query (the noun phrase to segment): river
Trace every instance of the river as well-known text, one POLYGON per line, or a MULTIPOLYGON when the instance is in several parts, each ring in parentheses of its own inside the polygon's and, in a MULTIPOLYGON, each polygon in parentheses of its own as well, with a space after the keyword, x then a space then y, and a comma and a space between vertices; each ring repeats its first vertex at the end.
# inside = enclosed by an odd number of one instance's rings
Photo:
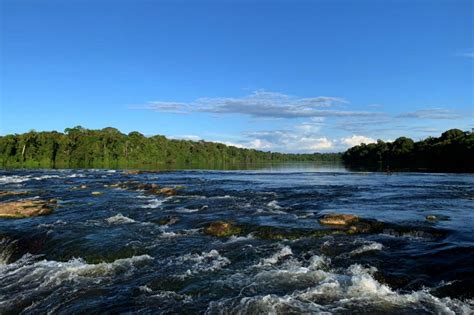
POLYGON ((27 191, 28 195, 0 197, 4 201, 30 198, 59 200, 51 215, 24 219, 0 219, 0 314, 33 313, 108 313, 287 314, 316 313, 353 314, 473 314, 474 307, 474 176, 470 174, 418 173, 392 173, 352 172, 343 168, 295 164, 248 170, 179 170, 154 173, 127 174, 113 170, 0 170, 0 191, 27 191), (293 231, 326 229, 317 219, 331 212, 353 214, 397 227, 384 229, 376 233, 334 234, 285 238, 263 238, 252 232, 261 228, 293 231), (219 219, 252 229, 247 233, 228 237, 218 237, 204 234, 205 227, 219 219), (113 186, 118 183, 147 183, 178 188, 175 196, 159 196, 143 190, 113 186), (435 216, 436 220, 427 220, 426 216, 435 216))

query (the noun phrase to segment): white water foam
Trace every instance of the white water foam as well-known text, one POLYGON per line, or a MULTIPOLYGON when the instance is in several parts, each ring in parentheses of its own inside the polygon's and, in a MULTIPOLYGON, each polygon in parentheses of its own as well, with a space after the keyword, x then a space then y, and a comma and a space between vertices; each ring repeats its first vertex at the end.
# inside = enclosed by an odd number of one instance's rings
POLYGON ((212 272, 221 269, 230 263, 229 259, 223 256, 221 256, 217 250, 212 250, 208 252, 203 252, 200 254, 187 254, 179 257, 168 262, 168 265, 172 266, 179 265, 191 265, 190 268, 186 270, 185 274, 180 275, 179 277, 183 278, 204 272, 212 272))
POLYGON ((156 198, 150 199, 146 205, 142 205, 141 208, 147 208, 152 209, 159 208, 164 202, 168 201, 173 198, 172 197, 168 197, 163 199, 156 198))
POLYGON ((267 207, 274 209, 281 209, 283 208, 279 205, 277 200, 274 200, 272 201, 268 203, 267 202, 267 207))
POLYGON ((68 261, 64 262, 44 260, 36 261, 37 257, 27 254, 17 261, 13 263, 5 265, 0 265, 0 282, 3 286, 1 291, 10 293, 7 295, 3 295, 0 301, 0 314, 2 309, 8 309, 15 305, 20 305, 26 301, 27 303, 36 297, 42 296, 42 301, 54 296, 56 288, 67 286, 93 286, 102 285, 102 283, 112 283, 117 277, 126 278, 131 277, 136 269, 142 268, 154 259, 150 255, 133 256, 129 258, 119 259, 109 263, 88 264, 81 258, 72 259, 68 261))
POLYGON ((25 176, 17 175, 4 175, 0 176, 0 183, 4 184, 17 183, 22 183, 31 180, 40 180, 54 178, 60 178, 60 176, 58 175, 45 175, 33 177, 32 175, 23 175, 25 176))
POLYGON ((67 223, 66 221, 60 220, 56 220, 55 222, 51 223, 43 223, 38 225, 38 228, 53 228, 55 226, 62 225, 66 225, 67 223))
POLYGON ((163 233, 159 236, 161 237, 170 238, 176 237, 180 237, 194 235, 200 234, 201 230, 202 229, 188 229, 171 232, 166 231, 168 227, 167 225, 163 225, 165 226, 161 226, 160 229, 162 232, 163 233))
POLYGON ((15 183, 21 183, 30 180, 31 177, 29 176, 25 176, 13 175, 9 176, 3 175, 4 176, 0 176, 0 183, 4 184, 15 183))
POLYGON ((81 178, 85 177, 85 174, 78 173, 75 173, 70 175, 66 176, 69 178, 81 178))
POLYGON ((82 258, 75 258, 65 262, 43 260, 35 262, 33 261, 35 257, 30 255, 26 255, 19 260, 13 263, 4 266, 0 271, 0 281, 7 277, 14 277, 16 282, 11 284, 19 288, 21 283, 27 283, 30 281, 38 281, 40 287, 44 287, 60 285, 64 281, 79 281, 83 278, 94 278, 97 280, 102 277, 111 276, 118 273, 131 272, 134 268, 142 265, 154 259, 150 255, 133 256, 129 258, 119 259, 109 263, 88 264, 82 258))
POLYGON ((108 218, 105 220, 110 224, 122 224, 131 223, 135 223, 136 221, 128 217, 124 216, 120 213, 116 215, 108 218))
POLYGON ((377 242, 370 242, 366 244, 365 244, 358 248, 350 252, 349 255, 356 255, 371 251, 379 251, 383 249, 383 245, 377 242))
POLYGON ((181 208, 179 208, 174 211, 181 213, 192 213, 200 211, 202 209, 198 209, 196 208, 192 209, 180 207, 181 208))
POLYGON ((281 250, 277 252, 273 255, 270 257, 264 259, 257 265, 260 266, 266 266, 275 264, 281 259, 285 257, 293 255, 293 253, 290 247, 288 246, 284 246, 281 250))
POLYGON ((291 248, 278 250, 270 259, 271 264, 261 264, 251 267, 255 270, 264 269, 253 275, 248 270, 243 273, 237 273, 229 277, 225 284, 240 292, 239 296, 210 303, 205 314, 277 314, 300 313, 337 313, 343 311, 352 310, 357 313, 409 313, 426 312, 438 314, 474 314, 474 300, 461 301, 456 299, 435 297, 426 289, 404 294, 395 291, 386 285, 380 283, 372 276, 378 269, 354 264, 345 269, 331 269, 330 260, 323 256, 315 255, 306 260, 298 260, 292 256, 282 261, 278 257, 290 256, 291 248), (283 288, 294 288, 292 293, 281 295, 268 293, 283 288))
POLYGON ((243 241, 247 241, 251 240, 255 238, 253 234, 249 234, 245 236, 237 236, 233 235, 224 243, 234 243, 243 241))
POLYGON ((0 238, 0 267, 1 265, 5 265, 9 262, 8 261, 13 253, 14 245, 15 247, 16 242, 11 240, 7 238, 0 238))

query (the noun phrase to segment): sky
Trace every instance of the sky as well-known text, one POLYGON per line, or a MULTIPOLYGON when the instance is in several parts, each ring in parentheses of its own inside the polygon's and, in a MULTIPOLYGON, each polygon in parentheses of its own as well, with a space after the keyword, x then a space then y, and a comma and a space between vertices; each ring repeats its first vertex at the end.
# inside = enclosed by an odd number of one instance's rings
POLYGON ((212 141, 267 151, 292 152, 338 152, 363 142, 368 143, 381 139, 389 142, 403 135, 417 140, 439 135, 450 127, 470 131, 474 126, 473 64, 474 60, 474 1, 446 0, 422 0, 232 1, 70 0, 0 0, 0 134, 22 133, 33 129, 39 131, 59 130, 79 125, 93 130, 112 126, 126 133, 137 130, 146 135, 161 134, 171 138, 212 141))

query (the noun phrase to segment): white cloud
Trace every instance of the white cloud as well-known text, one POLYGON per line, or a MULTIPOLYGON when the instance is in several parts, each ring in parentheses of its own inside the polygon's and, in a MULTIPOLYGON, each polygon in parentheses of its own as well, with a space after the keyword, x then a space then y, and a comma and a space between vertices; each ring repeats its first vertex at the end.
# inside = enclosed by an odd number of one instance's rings
POLYGON ((183 103, 174 102, 152 101, 153 102, 148 102, 147 104, 139 106, 133 106, 132 108, 140 109, 144 109, 155 110, 155 111, 171 113, 178 114, 185 114, 189 113, 189 109, 187 104, 183 103))
POLYGON ((341 97, 335 97, 321 96, 305 98, 296 97, 280 93, 261 90, 257 90, 246 96, 237 98, 226 97, 224 98, 200 98, 190 102, 175 102, 153 101, 141 106, 134 107, 162 112, 184 114, 182 113, 201 112, 219 114, 237 114, 263 118, 308 118, 331 117, 366 117, 376 115, 378 113, 363 111, 351 111, 331 109, 327 108, 350 103, 341 97))
POLYGON ((341 138, 340 141, 342 143, 348 147, 352 147, 358 145, 359 145, 362 143, 368 144, 371 143, 376 143, 376 140, 372 138, 359 135, 352 135, 351 137, 341 138))
POLYGON ((176 136, 169 136, 167 137, 171 139, 182 140, 188 140, 197 141, 202 140, 202 137, 195 135, 180 135, 176 136))
POLYGON ((246 146, 239 143, 228 141, 211 140, 209 140, 209 142, 220 143, 224 144, 228 146, 233 146, 239 148, 249 148, 249 146, 246 146))
POLYGON ((292 130, 275 130, 271 131, 263 131, 247 133, 245 134, 250 140, 244 145, 255 149, 276 151, 283 152, 299 152, 301 153, 306 152, 327 151, 333 149, 333 142, 326 137, 315 135, 317 134, 307 134, 292 130))
POLYGON ((254 139, 248 143, 248 146, 251 148, 259 150, 267 149, 271 149, 273 144, 265 140, 259 139, 254 139))
POLYGON ((457 113, 452 110, 441 108, 425 108, 427 109, 422 109, 411 112, 403 113, 397 116, 400 118, 406 118, 427 119, 447 119, 445 120, 457 119, 461 118, 461 115, 457 113))

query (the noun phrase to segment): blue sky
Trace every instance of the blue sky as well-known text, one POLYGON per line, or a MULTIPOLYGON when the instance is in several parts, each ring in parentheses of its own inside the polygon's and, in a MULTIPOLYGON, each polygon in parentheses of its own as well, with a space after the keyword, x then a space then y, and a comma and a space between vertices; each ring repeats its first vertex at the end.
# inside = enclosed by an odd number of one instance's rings
POLYGON ((353 145, 378 139, 391 140, 403 135, 418 139, 437 135, 449 128, 471 129, 474 125, 473 68, 474 55, 473 24, 473 1, 442 0, 342 1, 195 1, 94 0, 53 1, 1 0, 1 65, 0 134, 19 133, 31 130, 59 130, 78 125, 93 129, 113 126, 127 133, 136 129, 146 135, 161 134, 175 138, 203 139, 265 150, 288 152, 341 151, 353 145))

